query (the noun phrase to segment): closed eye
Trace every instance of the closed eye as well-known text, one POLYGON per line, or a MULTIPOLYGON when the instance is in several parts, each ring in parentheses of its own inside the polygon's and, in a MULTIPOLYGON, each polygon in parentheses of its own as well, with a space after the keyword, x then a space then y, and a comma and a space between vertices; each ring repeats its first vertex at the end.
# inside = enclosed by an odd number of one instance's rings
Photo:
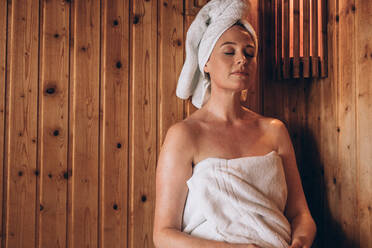
MULTIPOLYGON (((254 54, 244 54, 249 57, 254 57, 254 54)), ((223 54, 230 55, 234 55, 234 52, 230 52, 232 53, 225 53, 223 54)))

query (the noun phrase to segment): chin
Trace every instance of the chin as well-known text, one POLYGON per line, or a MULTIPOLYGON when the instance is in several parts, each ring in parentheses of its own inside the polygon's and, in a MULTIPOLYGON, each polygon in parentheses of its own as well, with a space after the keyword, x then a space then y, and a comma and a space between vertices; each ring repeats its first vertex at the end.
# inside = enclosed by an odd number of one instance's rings
POLYGON ((248 79, 242 79, 238 80, 233 80, 235 81, 234 84, 236 87, 234 87, 238 90, 242 90, 247 89, 250 83, 250 80, 248 79))

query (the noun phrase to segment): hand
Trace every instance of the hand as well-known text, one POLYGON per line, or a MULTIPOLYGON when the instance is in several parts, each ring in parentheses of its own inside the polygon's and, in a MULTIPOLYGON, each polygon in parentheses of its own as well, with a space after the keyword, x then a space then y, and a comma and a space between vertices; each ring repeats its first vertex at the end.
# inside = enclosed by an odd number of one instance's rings
POLYGON ((303 239, 299 238, 294 238, 296 239, 293 239, 291 244, 289 248, 310 248, 309 246, 304 244, 305 243, 303 239))

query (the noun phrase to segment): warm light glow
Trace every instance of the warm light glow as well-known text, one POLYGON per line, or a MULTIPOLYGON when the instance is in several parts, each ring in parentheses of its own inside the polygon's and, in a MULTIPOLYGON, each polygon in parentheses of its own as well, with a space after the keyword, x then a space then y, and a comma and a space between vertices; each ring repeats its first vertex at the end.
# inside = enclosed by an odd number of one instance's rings
MULTIPOLYGON (((294 8, 293 1, 297 1, 295 0, 289 0, 290 10, 290 35, 289 39, 290 43, 290 57, 294 57, 294 13, 294 8)), ((322 4, 322 0, 314 0, 318 2, 318 56, 322 57, 323 53, 322 44, 322 12, 321 8, 322 4)), ((303 10, 303 0, 297 0, 299 3, 299 7, 300 13, 299 18, 300 24, 299 39, 300 57, 302 57, 304 53, 303 48, 303 31, 304 33, 303 26, 304 17, 303 10)), ((310 38, 312 37, 312 15, 313 9, 312 2, 313 0, 310 0, 310 21, 309 19, 310 27, 310 38)), ((282 57, 284 57, 284 18, 282 18, 282 57)), ((282 17, 284 17, 284 0, 276 0, 275 3, 277 9, 277 1, 282 1, 282 7, 281 11, 282 13, 282 17)), ((310 52, 310 56, 312 56, 312 39, 310 39, 310 48, 309 46, 310 52)), ((276 29, 278 27, 275 25, 276 29)))

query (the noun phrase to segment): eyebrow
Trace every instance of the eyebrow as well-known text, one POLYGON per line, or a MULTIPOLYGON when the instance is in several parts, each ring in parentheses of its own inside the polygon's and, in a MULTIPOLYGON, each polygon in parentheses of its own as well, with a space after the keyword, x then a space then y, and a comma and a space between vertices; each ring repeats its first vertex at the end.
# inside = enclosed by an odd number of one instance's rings
MULTIPOLYGON (((226 41, 228 42, 223 42, 225 43, 221 44, 220 48, 221 47, 228 44, 232 44, 236 45, 236 43, 234 42, 226 41)), ((250 47, 254 48, 254 46, 250 44, 249 44, 245 47, 250 47)))

